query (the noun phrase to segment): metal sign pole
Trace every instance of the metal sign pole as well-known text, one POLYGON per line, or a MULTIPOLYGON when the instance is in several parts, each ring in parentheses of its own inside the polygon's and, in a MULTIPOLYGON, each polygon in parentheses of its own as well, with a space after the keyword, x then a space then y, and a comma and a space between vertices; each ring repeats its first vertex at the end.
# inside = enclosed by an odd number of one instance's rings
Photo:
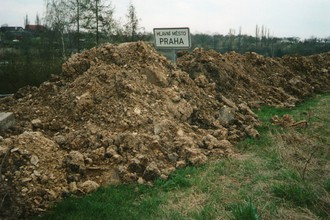
POLYGON ((172 49, 172 61, 175 66, 176 64, 176 50, 174 49, 172 49))

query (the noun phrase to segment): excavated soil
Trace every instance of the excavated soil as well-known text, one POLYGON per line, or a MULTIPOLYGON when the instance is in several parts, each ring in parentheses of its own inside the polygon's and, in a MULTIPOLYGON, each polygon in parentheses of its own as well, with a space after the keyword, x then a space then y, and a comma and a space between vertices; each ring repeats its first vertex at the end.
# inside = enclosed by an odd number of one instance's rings
POLYGON ((92 192, 101 186, 126 182, 137 182, 143 184, 150 184, 157 178, 167 178, 175 169, 189 165, 202 165, 212 156, 230 156, 233 152, 235 143, 249 136, 257 139, 259 135, 255 127, 260 125, 257 115, 251 110, 262 105, 291 106, 316 92, 330 91, 330 53, 306 57, 265 58, 254 53, 241 55, 236 53, 220 54, 216 52, 197 49, 190 53, 181 53, 175 66, 146 43, 139 42, 116 45, 108 44, 72 56, 63 66, 62 73, 37 87, 24 87, 12 97, 7 97, 0 100, 0 112, 15 112, 16 126, 1 133, 0 140, 1 177, 0 182, 0 218, 12 219, 23 218, 42 212, 61 199, 71 194, 80 194, 92 192))
POLYGON ((181 53, 178 62, 178 68, 188 73, 192 79, 205 78, 209 81, 216 83, 216 91, 237 103, 241 103, 245 102, 252 108, 256 108, 262 105, 267 105, 283 107, 291 107, 305 98, 314 93, 329 91, 330 53, 326 53, 307 57, 299 56, 286 56, 282 58, 267 58, 252 52, 243 55, 233 52, 225 54, 218 53, 212 50, 208 51, 197 48, 191 53, 181 53))

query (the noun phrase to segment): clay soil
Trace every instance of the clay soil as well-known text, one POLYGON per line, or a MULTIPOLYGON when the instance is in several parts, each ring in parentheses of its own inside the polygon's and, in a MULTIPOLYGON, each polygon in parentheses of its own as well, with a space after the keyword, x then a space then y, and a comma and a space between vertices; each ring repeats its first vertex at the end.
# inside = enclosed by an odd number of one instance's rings
POLYGON ((104 185, 137 182, 141 184, 151 184, 157 178, 166 179, 175 169, 189 165, 197 166, 206 163, 210 157, 229 157, 235 150, 235 144, 246 137, 259 138, 256 126, 260 125, 257 115, 252 111, 264 105, 291 107, 315 93, 330 91, 330 53, 321 54, 307 57, 291 56, 280 58, 267 58, 254 53, 241 54, 233 53, 222 54, 197 48, 191 52, 180 52, 176 67, 146 42, 136 42, 117 45, 108 44, 74 55, 63 64, 62 72, 37 87, 24 87, 11 97, 1 98, 0 103, 0 112, 14 112, 16 123, 14 127, 0 134, 0 157, 1 161, 0 196, 0 218, 9 219, 25 218, 45 211, 56 202, 71 194, 82 194, 89 193, 104 185))

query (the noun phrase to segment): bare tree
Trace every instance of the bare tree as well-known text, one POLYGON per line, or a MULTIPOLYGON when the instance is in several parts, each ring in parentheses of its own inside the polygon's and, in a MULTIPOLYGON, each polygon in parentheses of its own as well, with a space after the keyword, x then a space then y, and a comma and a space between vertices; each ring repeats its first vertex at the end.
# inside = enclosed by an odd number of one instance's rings
POLYGON ((68 6, 68 2, 64 0, 47 0, 46 5, 46 14, 45 19, 46 25, 56 33, 59 33, 61 39, 62 49, 62 55, 64 60, 66 56, 66 47, 64 37, 64 35, 72 31, 72 21, 73 17, 69 10, 70 9, 68 6))
POLYGON ((70 34, 70 33, 75 35, 75 40, 78 52, 80 52, 81 46, 81 37, 82 33, 90 32, 96 34, 96 44, 100 43, 99 42, 99 33, 109 33, 111 30, 114 22, 113 17, 113 9, 110 2, 107 6, 102 0, 46 0, 46 24, 54 30, 58 31, 62 37, 62 44, 63 54, 65 54, 65 45, 64 36, 70 34))
POLYGON ((107 4, 106 5, 105 1, 99 0, 85 0, 85 2, 79 6, 81 6, 81 13, 80 18, 81 22, 81 26, 84 30, 88 32, 95 33, 96 37, 96 45, 100 44, 99 43, 99 39, 100 33, 104 34, 104 35, 108 36, 114 32, 115 21, 113 18, 114 9, 111 4, 111 2, 107 4))
POLYGON ((137 16, 137 13, 135 7, 131 1, 128 8, 128 14, 126 15, 127 21, 125 25, 124 24, 125 32, 126 36, 130 37, 132 41, 134 41, 138 32, 139 28, 139 20, 137 16))
POLYGON ((35 24, 37 25, 41 25, 41 21, 38 13, 36 15, 35 24))
POLYGON ((240 25, 239 29, 238 38, 238 51, 241 52, 242 40, 242 28, 240 25))
POLYGON ((230 27, 228 35, 229 37, 229 43, 228 48, 230 51, 233 50, 233 44, 235 37, 235 29, 231 28, 230 27))
POLYGON ((255 36, 255 46, 257 50, 258 42, 258 41, 260 37, 260 29, 258 25, 256 25, 255 36))
POLYGON ((24 19, 24 27, 27 27, 25 26, 30 24, 29 19, 27 13, 24 19))

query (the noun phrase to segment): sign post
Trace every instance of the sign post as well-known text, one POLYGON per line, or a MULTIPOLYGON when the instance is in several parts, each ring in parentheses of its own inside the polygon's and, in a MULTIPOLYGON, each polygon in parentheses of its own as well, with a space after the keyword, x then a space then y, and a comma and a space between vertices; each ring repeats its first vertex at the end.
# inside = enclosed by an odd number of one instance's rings
POLYGON ((183 28, 154 28, 154 33, 155 45, 157 49, 172 49, 172 56, 173 62, 175 65, 176 61, 176 55, 175 50, 178 49, 189 49, 191 46, 191 40, 189 28, 185 27, 181 27, 183 28))

